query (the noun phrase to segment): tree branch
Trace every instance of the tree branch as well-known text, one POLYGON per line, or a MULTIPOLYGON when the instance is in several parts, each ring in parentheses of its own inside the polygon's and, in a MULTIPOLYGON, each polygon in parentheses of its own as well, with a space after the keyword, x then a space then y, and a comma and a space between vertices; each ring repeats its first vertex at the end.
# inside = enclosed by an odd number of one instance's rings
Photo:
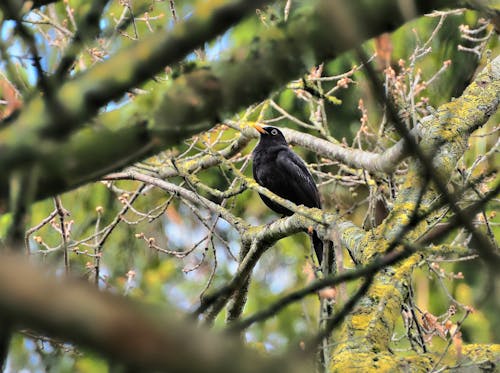
POLYGON ((296 357, 276 358, 264 358, 255 352, 243 348, 236 339, 222 338, 213 333, 195 328, 191 323, 181 322, 164 310, 147 308, 136 303, 115 295, 102 293, 87 284, 70 279, 63 282, 30 265, 24 260, 18 257, 3 255, 0 261, 0 315, 2 319, 6 318, 16 327, 29 328, 88 347, 108 358, 122 362, 131 369, 137 371, 147 370, 177 372, 274 372, 283 370, 300 373, 311 371, 310 360, 296 357))
MULTIPOLYGON (((315 153, 319 156, 338 161, 349 166, 375 173, 376 172, 390 173, 394 172, 400 162, 410 155, 404 141, 400 140, 394 145, 380 154, 342 146, 330 142, 305 133, 289 129, 282 129, 285 136, 290 143, 299 145, 315 153)), ((417 130, 412 130, 412 136, 416 137, 417 130)))
POLYGON ((62 86, 51 95, 53 101, 49 106, 44 97, 37 97, 26 103, 17 117, 2 130, 0 147, 5 158, 0 160, 0 164, 7 161, 12 169, 20 163, 17 154, 22 153, 25 161, 36 162, 41 153, 35 145, 40 141, 50 142, 53 138, 60 138, 71 133, 94 116, 101 107, 110 101, 118 98, 129 89, 152 77, 167 65, 178 61, 194 49, 218 35, 242 19, 258 6, 264 4, 266 0, 250 1, 241 0, 231 2, 196 15, 177 25, 168 33, 156 33, 119 52, 111 58, 95 66, 62 86))
MULTIPOLYGON (((25 105, 19 116, 6 128, 0 131, 0 169, 13 170, 18 166, 33 163, 43 166, 41 175, 59 173, 64 175, 65 164, 58 165, 58 172, 48 166, 50 160, 68 158, 76 160, 75 169, 88 171, 79 173, 78 181, 56 179, 40 180, 38 191, 40 196, 56 194, 101 176, 105 173, 177 143, 191 134, 210 128, 219 117, 264 98, 271 92, 305 71, 305 66, 323 61, 343 52, 380 33, 392 30, 407 20, 395 0, 385 0, 374 5, 372 9, 355 10, 354 3, 345 0, 333 3, 324 0, 311 2, 284 25, 270 26, 249 46, 234 50, 230 58, 184 75, 168 87, 160 87, 150 94, 137 98, 135 104, 121 110, 120 120, 111 126, 116 130, 106 134, 109 141, 121 138, 127 139, 118 148, 110 147, 98 148, 102 142, 101 131, 85 131, 86 142, 77 145, 78 157, 73 148, 68 148, 62 153, 59 145, 45 139, 48 130, 58 128, 57 134, 68 134, 94 115, 99 107, 155 73, 162 66, 183 56, 188 49, 200 43, 229 25, 226 21, 213 25, 219 18, 228 14, 225 9, 232 15, 231 22, 239 20, 242 15, 235 10, 249 10, 251 6, 238 2, 223 8, 207 20, 194 17, 189 26, 189 37, 185 39, 156 34, 153 40, 145 40, 107 60, 74 80, 63 85, 56 96, 65 110, 52 114, 39 97, 25 105), (350 30, 360 26, 363 32, 355 38, 340 42, 338 35, 342 34, 342 23, 336 23, 337 8, 352 11, 350 30), (86 159, 98 151, 101 158, 90 165, 86 159), (123 71, 123 60, 138 62, 123 71), (387 14, 393 14, 390 24, 386 22, 387 14), (250 71, 253 79, 248 81, 250 71), (121 125, 121 129, 117 129, 116 123, 121 125)), ((455 4, 452 0, 418 3, 416 16, 437 7, 455 4)), ((6 191, 6 172, 0 175, 0 196, 6 191)))
POLYGON ((219 215, 241 233, 249 228, 249 225, 242 219, 231 214, 228 210, 213 202, 191 191, 174 184, 154 177, 130 170, 124 172, 107 175, 103 180, 135 180, 150 184, 160 188, 170 193, 175 193, 192 202, 200 205, 219 215))

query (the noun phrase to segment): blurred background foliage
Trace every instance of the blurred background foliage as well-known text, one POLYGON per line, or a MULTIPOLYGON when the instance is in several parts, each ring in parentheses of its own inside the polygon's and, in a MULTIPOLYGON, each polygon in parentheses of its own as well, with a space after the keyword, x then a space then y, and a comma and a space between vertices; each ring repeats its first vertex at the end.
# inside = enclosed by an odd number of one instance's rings
MULTIPOLYGON (((163 306, 169 313, 182 315, 194 308, 209 284, 212 291, 228 281, 237 268, 236 258, 240 246, 237 233, 223 220, 217 221, 217 231, 228 247, 217 236, 211 243, 198 246, 184 259, 151 248, 150 242, 174 252, 192 248, 206 233, 207 229, 199 220, 197 211, 157 189, 150 189, 133 204, 135 211, 146 212, 160 206, 156 220, 144 219, 136 224, 127 224, 141 219, 141 215, 129 209, 102 247, 99 287, 146 302, 163 306)), ((462 331, 464 343, 500 342, 500 283, 491 283, 492 279, 477 260, 453 263, 440 262, 435 274, 424 262, 412 279, 417 307, 434 315, 445 315, 452 303, 442 284, 456 300, 477 310, 465 320, 462 331), (462 274, 463 278, 452 279, 451 273, 462 274), (437 272, 445 276, 438 280, 437 272)), ((486 60, 486 56, 459 50, 456 46, 470 43, 461 37, 460 26, 465 25, 472 29, 480 26, 478 13, 467 11, 459 15, 448 16, 430 44, 431 52, 415 62, 425 80, 442 68, 444 61, 450 60, 452 65, 418 96, 434 108, 459 95, 486 60)), ((111 1, 100 22, 103 37, 90 43, 70 74, 76 74, 147 34, 154 32, 167 32, 176 21, 167 1, 111 1)), ((302 287, 311 279, 306 259, 310 254, 307 234, 297 234, 280 241, 259 262, 254 273, 244 314, 252 314, 288 292, 302 287)), ((124 206, 124 201, 139 187, 139 183, 123 181, 109 186, 102 182, 86 185, 61 196, 62 204, 71 214, 65 220, 71 223, 71 237, 76 240, 91 236, 116 218, 124 206)), ((107 363, 95 355, 58 341, 40 338, 27 332, 14 335, 8 368, 12 371, 104 372, 109 369, 107 363)), ((370 90, 365 72, 360 68, 350 77, 354 82, 334 93, 339 103, 326 103, 325 108, 330 134, 341 143, 352 144, 360 128, 359 100, 363 100, 371 134, 378 134, 383 111, 370 90)), ((303 301, 294 304, 265 322, 253 325, 246 333, 247 341, 257 349, 270 352, 281 352, 291 345, 297 345, 317 328, 319 300, 309 296, 303 301)), ((181 73, 191 62, 201 65, 223 58, 228 48, 248 44, 267 23, 283 21, 283 1, 263 10, 189 56, 177 66, 168 66, 156 81, 145 84, 142 89, 150 89, 172 79, 172 70, 181 73)), ((42 24, 48 19, 57 20, 63 28, 73 30, 89 1, 68 0, 48 6, 26 16, 27 24, 34 32, 44 68, 49 74, 56 69, 62 54, 62 39, 53 26, 42 24)), ((408 65, 417 40, 425 41, 431 36, 440 18, 423 17, 405 25, 385 39, 367 41, 362 48, 371 56, 377 48, 388 48, 390 66, 398 73, 408 65)), ((362 203, 369 191, 365 185, 346 186, 332 181, 320 187, 326 207, 348 215, 356 224, 363 225, 368 204, 362 203)), ((10 80, 23 82, 20 91, 34 91, 34 73, 29 61, 23 58, 28 48, 15 36, 11 22, 3 22, 1 33, 2 44, 12 59, 16 56, 16 77, 11 76, 11 71, 2 71, 10 80)), ((49 250, 60 244, 61 236, 52 223, 29 235, 27 250, 33 261, 57 265, 62 273, 64 266, 61 250, 49 250)), ((261 202, 256 193, 247 191, 227 201, 232 212, 252 223, 267 223, 279 218, 261 202)), ((466 169, 498 141, 498 131, 492 136, 480 136, 499 128, 499 114, 470 139, 470 147, 459 168, 466 169)), ((93 282, 95 259, 101 254, 82 243, 69 254, 71 274, 93 282)), ((283 109, 307 123, 315 107, 300 97, 296 90, 289 87, 273 94, 273 98, 283 109)), ((361 64, 354 53, 345 53, 334 60, 325 62, 323 76, 342 74, 361 64)), ((224 167, 213 167, 199 174, 204 184, 224 190, 229 184, 224 167)), ((26 227, 34 227, 54 211, 54 201, 50 199, 33 204, 26 227)), ((190 149, 193 139, 149 160, 149 164, 161 164, 174 155, 189 151, 193 156, 205 146, 202 141, 190 149)), ((176 0, 175 5, 177 21, 190 17, 195 8, 203 8, 203 2, 176 0)), ((375 150, 377 141, 389 145, 398 138, 388 130, 383 140, 372 136, 361 137, 361 141, 366 148, 375 150)), ((495 237, 500 235, 500 217, 494 217, 498 208, 498 199, 487 210, 495 237)), ((475 172, 484 174, 500 163, 498 151, 488 162, 482 162, 475 172)), ((277 112, 268 107, 263 111, 253 110, 249 119, 277 117, 277 112)), ((133 98, 132 94, 108 106, 106 110, 118 110, 133 98)), ((485 48, 498 55, 498 38, 492 37, 485 48)), ((319 162, 315 155, 294 147, 310 163, 319 162)), ((409 348, 409 341, 404 339, 394 342, 395 350, 409 348)), ((336 174, 339 165, 322 166, 321 172, 336 174)), ((278 125, 305 131, 289 120, 281 120, 278 125)), ((204 135, 205 142, 219 135, 219 127, 204 135)), ((381 74, 386 67, 379 57, 372 60, 381 74)), ((395 338, 404 334, 404 321, 401 317, 395 338)), ((235 131, 226 129, 223 134, 225 141, 234 138, 235 131)), ((224 314, 220 314, 214 327, 221 328, 224 324, 224 314)), ((249 154, 255 144, 253 140, 242 152, 243 156, 249 154)), ((347 294, 357 284, 350 284, 338 290, 347 294)), ((3 230, 8 223, 9 215, 5 214, 0 221, 3 230)), ((344 267, 353 267, 348 255, 344 255, 344 267)), ((431 343, 438 345, 447 343, 435 336, 431 343)), ((9 92, 4 85, 1 93, 4 98, 9 92)), ((334 83, 323 83, 326 92, 334 83)), ((244 174, 251 175, 251 169, 247 167, 244 174)), ((452 320, 460 320, 460 312, 452 320)))

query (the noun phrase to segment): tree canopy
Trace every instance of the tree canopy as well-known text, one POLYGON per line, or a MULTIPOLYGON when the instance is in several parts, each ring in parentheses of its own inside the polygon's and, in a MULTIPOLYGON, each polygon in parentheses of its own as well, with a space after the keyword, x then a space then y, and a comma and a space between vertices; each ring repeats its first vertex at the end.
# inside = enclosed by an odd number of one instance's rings
POLYGON ((194 0, 144 1, 72 0, 8 1, 0 3, 0 256, 0 357, 5 370, 104 372, 109 371, 229 372, 444 371, 495 371, 500 364, 499 223, 499 146, 500 61, 498 41, 500 6, 494 1, 394 1, 360 2, 316 0, 194 0), (323 209, 308 208, 279 197, 253 180, 251 152, 259 137, 254 124, 279 126, 291 147, 303 158, 319 187, 323 209), (324 242, 323 261, 318 265, 308 237, 315 230, 324 242), (261 202, 259 193, 295 213, 280 218, 261 202))

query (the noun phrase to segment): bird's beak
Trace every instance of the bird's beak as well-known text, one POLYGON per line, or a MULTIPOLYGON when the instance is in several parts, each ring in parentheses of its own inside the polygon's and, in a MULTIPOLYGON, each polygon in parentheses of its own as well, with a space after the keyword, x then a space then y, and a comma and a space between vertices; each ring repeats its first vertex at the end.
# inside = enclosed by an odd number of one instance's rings
POLYGON ((263 134, 267 134, 267 131, 261 126, 256 122, 254 122, 250 125, 254 128, 259 132, 263 134))

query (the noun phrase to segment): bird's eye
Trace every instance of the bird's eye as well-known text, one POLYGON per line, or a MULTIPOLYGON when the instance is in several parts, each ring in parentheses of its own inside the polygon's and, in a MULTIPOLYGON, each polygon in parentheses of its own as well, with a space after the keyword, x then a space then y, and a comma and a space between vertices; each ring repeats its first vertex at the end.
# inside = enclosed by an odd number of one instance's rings
POLYGON ((278 133, 279 132, 275 129, 274 128, 271 132, 272 135, 277 135, 278 133))

